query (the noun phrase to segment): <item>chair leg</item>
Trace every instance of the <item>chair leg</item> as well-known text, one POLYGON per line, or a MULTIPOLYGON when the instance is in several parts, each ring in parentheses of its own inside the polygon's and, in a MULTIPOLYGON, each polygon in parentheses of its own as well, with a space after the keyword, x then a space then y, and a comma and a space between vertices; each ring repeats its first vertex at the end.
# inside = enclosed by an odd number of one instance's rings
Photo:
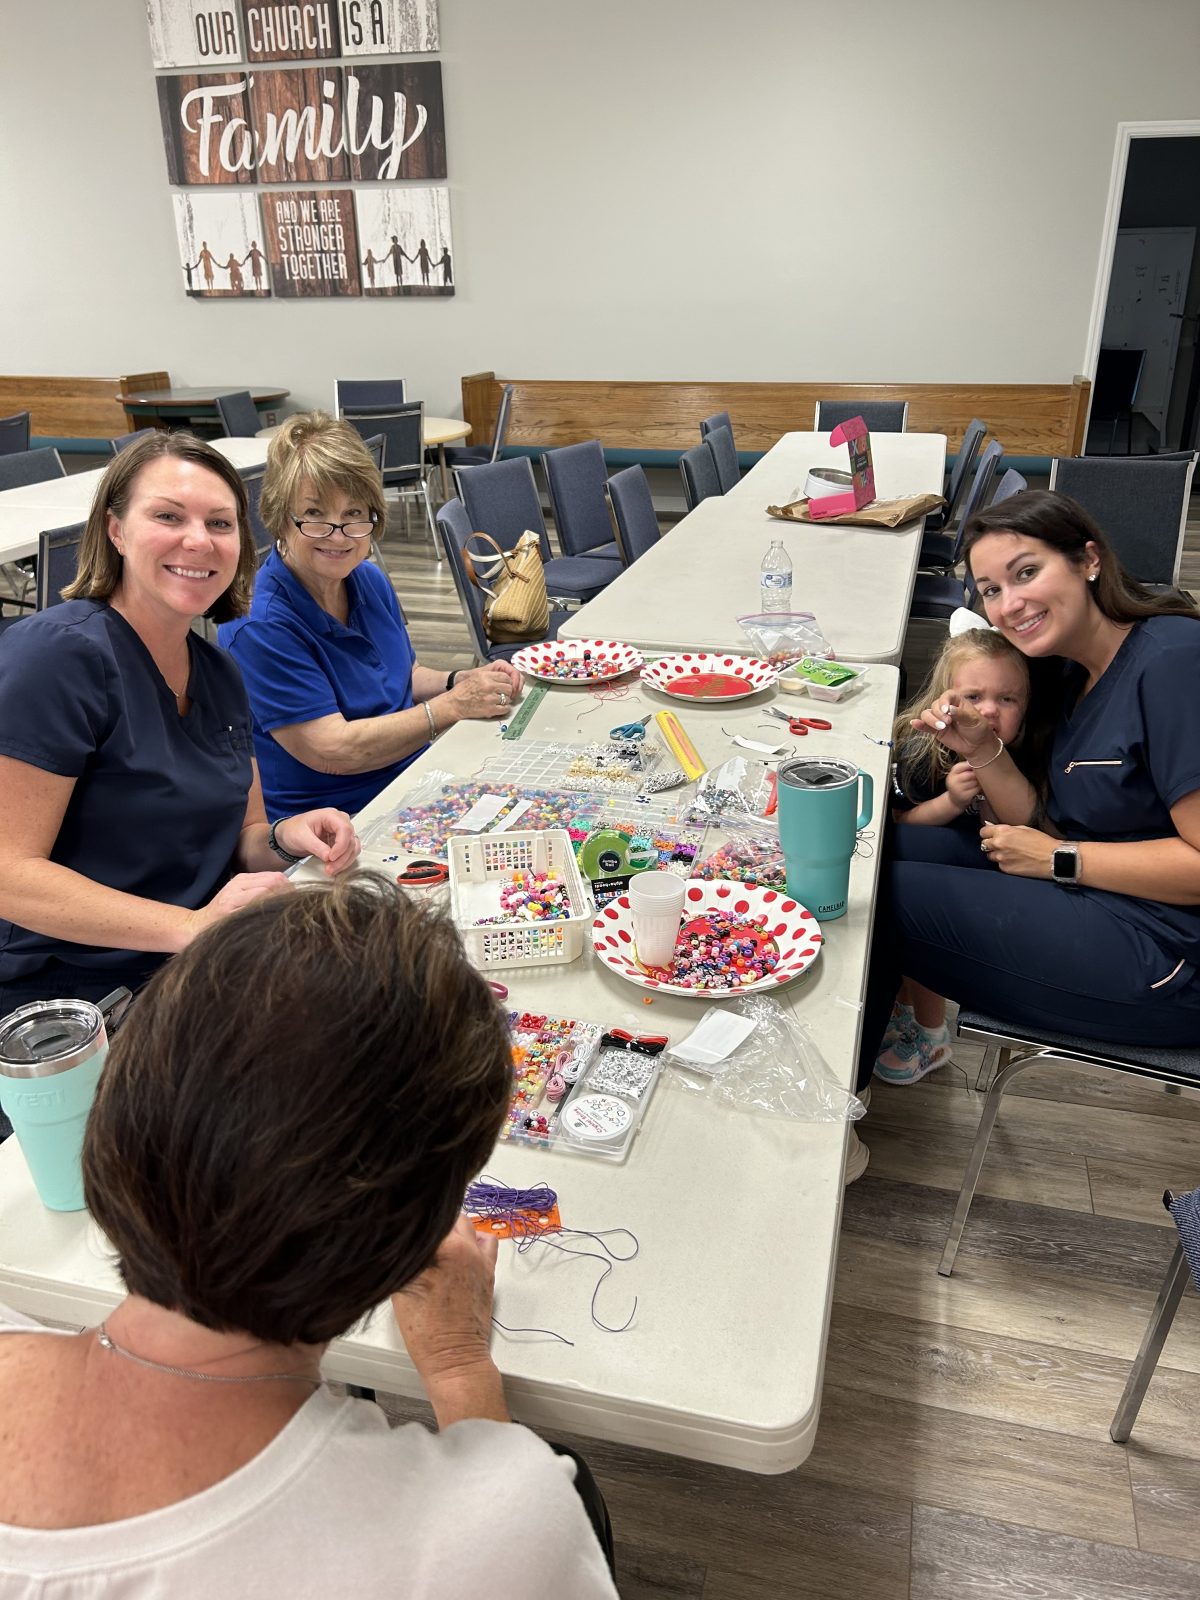
POLYGON ((1110 1436, 1114 1442, 1123 1443, 1128 1440, 1190 1277, 1189 1269, 1181 1244, 1177 1244, 1142 1340, 1141 1346, 1130 1371, 1124 1391, 1110 1427, 1110 1436))
POLYGON ((421 484, 423 492, 426 517, 436 559, 439 564, 443 561, 443 555, 438 535, 436 520, 434 516, 430 497, 429 482, 427 477, 422 477, 421 484))
POLYGON ((1012 1077, 1036 1058, 1030 1057, 1013 1061, 1009 1059, 999 1066, 988 1090, 975 1140, 964 1174, 962 1185, 938 1270, 940 1276, 952 1275, 955 1260, 1005 1088, 1012 1077))
POLYGON ((986 1048, 975 1082, 975 1090, 982 1093, 988 1090, 999 1067, 1005 1066, 1008 1060, 1009 1052, 1001 1046, 993 1045, 986 1048))

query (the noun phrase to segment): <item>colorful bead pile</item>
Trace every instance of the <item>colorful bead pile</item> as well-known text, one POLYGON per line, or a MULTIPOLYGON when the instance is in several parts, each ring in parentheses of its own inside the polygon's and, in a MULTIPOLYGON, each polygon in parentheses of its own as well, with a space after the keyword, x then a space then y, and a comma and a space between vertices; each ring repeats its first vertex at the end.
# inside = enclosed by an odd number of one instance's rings
POLYGON ((537 789, 511 789, 503 785, 471 782, 446 786, 438 798, 426 804, 404 807, 395 815, 384 841, 399 854, 430 856, 446 859, 447 842, 453 833, 453 826, 479 797, 486 794, 505 794, 508 803, 498 816, 491 831, 495 830, 521 801, 528 800, 531 804, 518 820, 521 830, 538 831, 550 828, 566 828, 578 807, 578 801, 574 796, 537 789))
POLYGON ((512 922, 538 922, 564 920, 573 916, 568 887, 563 880, 545 873, 521 870, 515 872, 500 887, 500 914, 476 920, 478 925, 512 922))
POLYGON ((564 652, 556 652, 554 660, 542 667, 539 676, 569 681, 588 681, 601 677, 606 678, 612 676, 619 670, 612 659, 602 654, 595 655, 589 650, 585 650, 580 657, 569 658, 564 652))
POLYGON ((752 918, 713 911, 683 926, 668 974, 667 982, 680 987, 699 990, 732 989, 756 983, 774 971, 779 961, 778 948, 773 938, 764 935, 766 916, 752 918))
POLYGON ((706 880, 726 879, 763 887, 782 888, 786 883, 786 865, 777 836, 741 836, 729 840, 693 869, 692 876, 706 880))

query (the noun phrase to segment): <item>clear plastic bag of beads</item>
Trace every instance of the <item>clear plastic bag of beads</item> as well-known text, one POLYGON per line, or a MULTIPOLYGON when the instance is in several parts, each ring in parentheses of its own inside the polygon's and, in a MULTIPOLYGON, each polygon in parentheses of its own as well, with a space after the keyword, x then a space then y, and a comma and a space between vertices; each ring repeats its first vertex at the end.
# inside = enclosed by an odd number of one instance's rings
POLYGON ((765 764, 738 756, 731 758, 702 775, 698 783, 696 794, 684 814, 685 820, 691 823, 728 827, 762 826, 772 795, 771 779, 772 769, 765 764))
POLYGON ((748 827, 744 829, 715 828, 706 834, 702 851, 698 852, 690 876, 707 880, 720 879, 782 890, 786 885, 786 864, 777 830, 766 827, 755 829, 748 827))
POLYGON ((727 1018, 732 1012, 754 1027, 720 1062, 689 1059, 686 1040, 668 1048, 663 1060, 670 1068, 667 1081, 684 1091, 702 1094, 715 1103, 735 1109, 812 1122, 856 1121, 866 1113, 861 1101, 836 1083, 809 1026, 769 994, 744 995, 725 1005, 709 1008, 698 1027, 703 1028, 710 1015, 727 1018))

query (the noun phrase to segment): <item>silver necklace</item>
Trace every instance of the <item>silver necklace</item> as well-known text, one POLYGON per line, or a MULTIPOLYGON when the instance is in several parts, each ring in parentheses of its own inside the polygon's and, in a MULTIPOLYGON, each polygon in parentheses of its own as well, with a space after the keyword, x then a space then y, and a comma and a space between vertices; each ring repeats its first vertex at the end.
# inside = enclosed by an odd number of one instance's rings
POLYGON ((200 1381, 225 1384, 242 1384, 272 1381, 288 1381, 305 1383, 315 1388, 320 1387, 325 1379, 297 1373, 282 1373, 247 1375, 217 1375, 159 1362, 139 1356, 116 1342, 107 1331, 106 1324, 102 1321, 97 1330, 98 1342, 103 1349, 113 1352, 142 1367, 200 1381))

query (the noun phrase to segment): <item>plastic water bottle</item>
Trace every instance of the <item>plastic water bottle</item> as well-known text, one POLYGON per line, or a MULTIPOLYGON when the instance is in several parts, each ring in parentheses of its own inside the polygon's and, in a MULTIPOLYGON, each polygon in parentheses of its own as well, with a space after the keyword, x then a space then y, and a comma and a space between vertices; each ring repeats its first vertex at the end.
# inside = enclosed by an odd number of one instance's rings
POLYGON ((761 607, 763 612, 790 612, 793 576, 792 564, 782 540, 774 540, 762 562, 761 571, 761 607))

